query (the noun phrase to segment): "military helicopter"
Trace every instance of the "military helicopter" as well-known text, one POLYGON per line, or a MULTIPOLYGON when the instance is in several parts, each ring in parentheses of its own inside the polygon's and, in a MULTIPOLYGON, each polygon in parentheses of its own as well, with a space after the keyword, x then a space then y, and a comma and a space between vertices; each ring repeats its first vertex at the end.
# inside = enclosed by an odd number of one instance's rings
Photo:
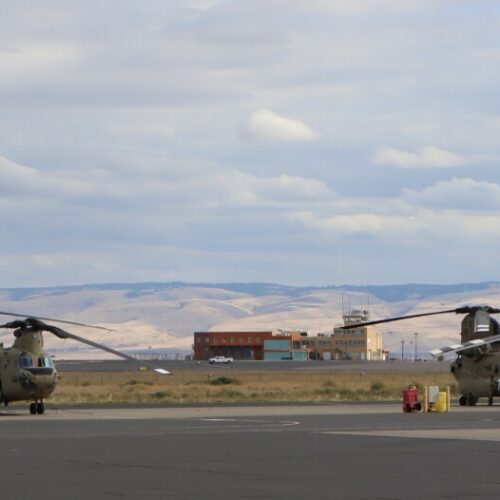
POLYGON ((43 414, 45 410, 44 399, 50 396, 56 388, 59 377, 52 359, 44 349, 43 332, 49 332, 62 339, 72 339, 105 351, 125 359, 139 363, 163 375, 170 375, 169 371, 155 367, 148 363, 106 346, 68 332, 58 327, 45 323, 44 320, 111 331, 110 329, 104 327, 51 318, 27 316, 22 314, 0 311, 0 315, 26 318, 16 320, 0 325, 0 328, 14 329, 15 340, 11 347, 5 347, 0 342, 0 402, 7 406, 10 402, 19 401, 32 401, 29 408, 31 414, 43 414))
POLYGON ((461 343, 430 351, 432 356, 442 360, 446 354, 457 354, 457 358, 452 363, 450 369, 458 383, 460 392, 459 405, 464 406, 472 406, 476 405, 480 397, 487 397, 489 406, 493 404, 493 398, 500 395, 500 334, 498 321, 489 315, 500 313, 500 309, 487 306, 464 306, 454 309, 395 317, 346 325, 341 329, 348 329, 390 322, 435 315, 453 313, 465 315, 461 323, 461 343))

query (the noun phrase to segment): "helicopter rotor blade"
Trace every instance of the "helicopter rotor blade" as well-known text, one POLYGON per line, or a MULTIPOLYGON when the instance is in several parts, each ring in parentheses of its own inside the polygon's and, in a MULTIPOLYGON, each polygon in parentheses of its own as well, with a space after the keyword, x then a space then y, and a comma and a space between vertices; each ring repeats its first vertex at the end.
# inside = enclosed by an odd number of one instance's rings
POLYGON ((443 356, 447 354, 460 352, 486 345, 496 342, 500 342, 500 334, 480 339, 474 339, 470 341, 466 342, 462 344, 457 344, 442 348, 430 351, 430 354, 434 357, 438 357, 443 356))
POLYGON ((0 325, 0 328, 8 328, 12 329, 21 328, 25 328, 27 325, 26 321, 22 320, 16 320, 3 324, 0 325))
POLYGON ((340 327, 340 329, 345 330, 361 327, 402 320, 421 317, 444 314, 455 313, 460 313, 462 308, 457 308, 459 309, 454 309, 442 311, 409 315, 370 321, 354 323, 340 327))
POLYGON ((500 309, 485 305, 480 305, 472 306, 466 305, 468 306, 463 306, 453 309, 434 312, 415 314, 377 320, 354 323, 340 327, 340 329, 347 330, 349 329, 367 326, 396 321, 414 318, 445 314, 453 313, 460 314, 476 314, 479 310, 489 315, 492 314, 496 314, 500 313, 500 309))
POLYGON ((153 364, 139 360, 129 355, 111 348, 107 346, 68 332, 58 327, 44 324, 43 329, 55 335, 59 338, 65 339, 69 338, 115 355, 127 360, 132 361, 141 365, 146 366, 158 373, 165 375, 171 375, 171 372, 161 368, 155 367, 153 364))
POLYGON ((0 311, 0 315, 27 318, 32 318, 42 320, 52 321, 60 323, 68 324, 76 326, 82 326, 90 328, 105 330, 111 332, 116 331, 111 329, 104 327, 96 325, 92 325, 76 322, 65 320, 55 318, 51 318, 39 316, 32 316, 24 314, 8 312, 0 311))

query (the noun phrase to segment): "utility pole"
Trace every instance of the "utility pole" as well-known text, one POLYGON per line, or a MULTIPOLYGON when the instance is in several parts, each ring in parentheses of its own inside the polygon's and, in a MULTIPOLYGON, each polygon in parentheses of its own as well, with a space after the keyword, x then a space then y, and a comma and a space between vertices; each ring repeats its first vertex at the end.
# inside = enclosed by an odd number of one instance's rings
POLYGON ((414 361, 416 361, 418 357, 417 340, 418 342, 418 332, 415 332, 414 335, 414 361))
POLYGON ((404 358, 404 350, 405 340, 401 340, 401 359, 403 362, 404 358))

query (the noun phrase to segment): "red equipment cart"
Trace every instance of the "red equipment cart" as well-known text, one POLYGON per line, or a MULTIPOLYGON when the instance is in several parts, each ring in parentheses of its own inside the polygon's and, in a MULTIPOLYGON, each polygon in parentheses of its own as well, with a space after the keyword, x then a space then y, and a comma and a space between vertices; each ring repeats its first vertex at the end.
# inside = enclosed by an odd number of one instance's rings
POLYGON ((422 407, 421 403, 418 400, 418 394, 416 386, 410 385, 407 389, 403 391, 403 412, 408 413, 414 412, 421 411, 422 407))

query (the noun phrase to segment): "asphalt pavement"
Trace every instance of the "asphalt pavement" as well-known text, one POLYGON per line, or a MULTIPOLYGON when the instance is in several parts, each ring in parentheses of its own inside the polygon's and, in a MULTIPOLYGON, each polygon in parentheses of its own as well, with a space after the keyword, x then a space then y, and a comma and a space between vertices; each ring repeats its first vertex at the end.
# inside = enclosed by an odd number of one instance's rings
POLYGON ((48 407, 46 415, 28 416, 25 408, 5 409, 0 414, 0 479, 4 498, 83 499, 119 498, 136 499, 376 499, 499 498, 498 458, 500 453, 500 406, 455 407, 447 414, 403 414, 400 405, 339 403, 326 405, 292 405, 125 408, 79 407, 48 407))

